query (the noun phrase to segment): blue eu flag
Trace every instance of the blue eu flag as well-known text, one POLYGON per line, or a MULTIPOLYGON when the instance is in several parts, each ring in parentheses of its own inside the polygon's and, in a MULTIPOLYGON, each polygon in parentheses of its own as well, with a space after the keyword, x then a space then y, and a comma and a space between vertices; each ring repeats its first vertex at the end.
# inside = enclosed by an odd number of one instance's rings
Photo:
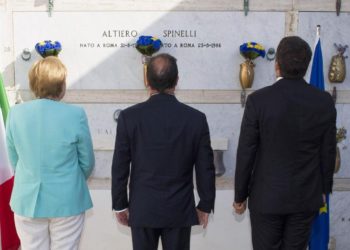
POLYGON ((325 89, 324 84, 323 63, 323 60, 321 46, 321 42, 319 36, 315 47, 312 65, 310 81, 310 84, 322 90, 324 90, 325 89))

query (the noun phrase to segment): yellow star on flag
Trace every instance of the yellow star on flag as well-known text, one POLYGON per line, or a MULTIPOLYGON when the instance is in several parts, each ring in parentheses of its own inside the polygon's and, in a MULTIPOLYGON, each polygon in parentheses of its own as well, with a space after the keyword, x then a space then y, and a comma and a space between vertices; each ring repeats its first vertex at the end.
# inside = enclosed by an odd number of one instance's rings
POLYGON ((323 207, 320 208, 319 213, 321 215, 323 213, 327 214, 328 210, 326 202, 323 207))

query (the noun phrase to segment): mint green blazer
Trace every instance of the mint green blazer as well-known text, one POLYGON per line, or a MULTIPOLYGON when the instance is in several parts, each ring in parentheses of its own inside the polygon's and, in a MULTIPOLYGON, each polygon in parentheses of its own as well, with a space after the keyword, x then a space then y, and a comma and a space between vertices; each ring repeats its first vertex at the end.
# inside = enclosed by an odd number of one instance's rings
POLYGON ((95 163, 91 138, 86 115, 83 109, 79 107, 47 99, 39 99, 17 105, 11 108, 7 121, 6 135, 9 158, 15 172, 15 179, 10 204, 15 214, 31 218, 64 217, 77 215, 92 207, 92 203, 86 181, 92 172, 95 163))

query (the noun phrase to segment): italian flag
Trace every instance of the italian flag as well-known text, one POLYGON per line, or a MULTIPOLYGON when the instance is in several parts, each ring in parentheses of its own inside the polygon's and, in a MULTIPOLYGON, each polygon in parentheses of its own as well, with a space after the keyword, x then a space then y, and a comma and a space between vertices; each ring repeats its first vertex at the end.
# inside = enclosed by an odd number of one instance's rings
POLYGON ((15 229, 13 212, 11 210, 9 205, 13 184, 14 178, 11 166, 8 158, 6 144, 5 122, 9 110, 9 106, 7 97, 5 89, 0 75, 0 233, 1 237, 0 238, 1 242, 0 249, 5 250, 16 250, 19 248, 20 242, 15 229))

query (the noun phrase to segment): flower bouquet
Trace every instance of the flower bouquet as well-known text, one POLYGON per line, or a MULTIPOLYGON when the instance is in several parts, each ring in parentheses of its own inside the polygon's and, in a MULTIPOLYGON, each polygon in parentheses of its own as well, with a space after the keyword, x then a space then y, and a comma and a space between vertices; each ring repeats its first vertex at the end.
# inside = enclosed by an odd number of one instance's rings
POLYGON ((155 53, 161 48, 162 44, 161 40, 155 37, 149 36, 140 36, 137 41, 136 44, 136 49, 143 55, 147 56, 151 56, 155 53))
POLYGON ((149 61, 151 56, 155 53, 159 51, 162 45, 162 44, 161 40, 155 37, 149 36, 140 36, 137 41, 136 44, 136 48, 142 55, 143 70, 144 76, 144 81, 145 87, 149 87, 147 85, 146 77, 147 71, 147 65, 149 61))
MULTIPOLYGON (((346 139, 346 136, 347 130, 343 127, 339 128, 337 128, 336 137, 336 142, 339 143, 346 139)), ((336 148, 336 159, 334 173, 336 173, 338 172, 340 168, 341 162, 340 150, 338 146, 336 148)))
POLYGON ((246 59, 244 63, 240 64, 240 82, 243 89, 250 88, 251 88, 254 78, 254 66, 253 60, 260 56, 264 58, 266 53, 263 46, 257 43, 253 42, 249 42, 242 44, 240 47, 240 54, 246 59))
POLYGON ((347 130, 343 127, 339 128, 337 128, 336 139, 337 143, 339 143, 345 139, 346 139, 346 136, 347 130))
POLYGON ((253 42, 247 42, 249 43, 245 43, 240 46, 240 54, 246 59, 254 60, 255 59, 260 56, 264 58, 266 53, 264 47, 261 45, 257 43, 253 42))
POLYGON ((48 56, 58 56, 58 55, 62 49, 60 42, 56 41, 52 42, 51 40, 44 40, 46 41, 38 42, 35 46, 35 50, 44 58, 48 56))

